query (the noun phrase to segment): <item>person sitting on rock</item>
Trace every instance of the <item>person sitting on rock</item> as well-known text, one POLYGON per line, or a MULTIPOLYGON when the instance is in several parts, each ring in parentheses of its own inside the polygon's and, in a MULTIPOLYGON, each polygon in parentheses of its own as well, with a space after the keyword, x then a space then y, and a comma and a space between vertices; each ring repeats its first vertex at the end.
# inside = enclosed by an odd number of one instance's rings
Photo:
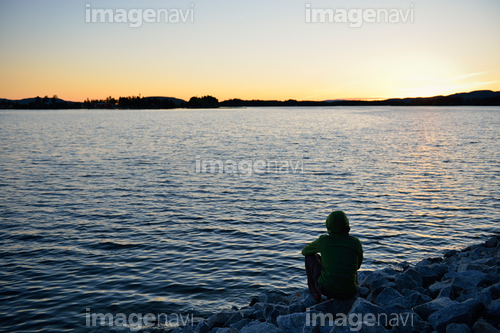
POLYGON ((363 259, 363 252, 361 243, 359 239, 353 236, 349 236, 350 227, 348 218, 343 211, 335 211, 330 214, 326 220, 326 227, 329 235, 322 235, 317 239, 303 248, 302 253, 305 257, 305 264, 309 291, 311 295, 317 303, 321 302, 322 295, 324 295, 329 299, 345 300, 355 297, 358 291, 357 278, 357 271, 361 266, 363 259))

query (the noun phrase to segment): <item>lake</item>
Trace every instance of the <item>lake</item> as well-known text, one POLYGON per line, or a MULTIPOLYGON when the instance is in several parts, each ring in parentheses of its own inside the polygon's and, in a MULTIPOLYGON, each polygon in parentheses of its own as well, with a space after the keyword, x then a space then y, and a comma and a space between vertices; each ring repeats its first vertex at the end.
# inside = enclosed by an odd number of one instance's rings
POLYGON ((85 327, 88 313, 179 313, 205 317, 213 311, 246 304, 255 296, 272 291, 291 293, 307 287, 301 248, 326 231, 324 221, 332 210, 344 210, 351 221, 351 234, 360 238, 366 255, 361 270, 373 270, 441 255, 444 249, 457 249, 481 241, 499 229, 500 187, 500 107, 321 107, 312 108, 269 108, 194 110, 0 110, 0 150, 0 331, 71 332, 108 331, 112 328, 85 327))

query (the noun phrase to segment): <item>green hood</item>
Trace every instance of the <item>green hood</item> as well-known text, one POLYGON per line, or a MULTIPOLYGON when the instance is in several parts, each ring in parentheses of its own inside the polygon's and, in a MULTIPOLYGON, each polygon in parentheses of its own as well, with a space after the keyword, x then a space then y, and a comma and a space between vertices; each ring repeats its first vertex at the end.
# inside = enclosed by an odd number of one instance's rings
POLYGON ((333 234, 348 234, 350 230, 349 223, 349 221, 346 215, 343 211, 335 211, 330 214, 326 220, 326 227, 330 235, 333 234))

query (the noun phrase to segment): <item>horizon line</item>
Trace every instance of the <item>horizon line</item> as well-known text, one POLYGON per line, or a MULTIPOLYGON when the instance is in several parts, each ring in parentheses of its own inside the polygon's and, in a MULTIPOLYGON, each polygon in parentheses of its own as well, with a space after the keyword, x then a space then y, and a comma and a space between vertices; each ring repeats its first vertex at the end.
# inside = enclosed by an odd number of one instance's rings
MULTIPOLYGON (((464 94, 468 93, 484 91, 495 92, 500 92, 486 89, 487 90, 476 90, 457 92, 446 95, 417 96, 395 97, 391 97, 387 98, 383 97, 357 98, 338 98, 332 99, 312 100, 306 99, 300 100, 292 98, 285 99, 281 100, 277 99, 244 99, 236 97, 222 100, 221 102, 233 100, 252 101, 280 101, 278 102, 292 101, 290 100, 301 102, 336 102, 340 101, 363 102, 382 101, 386 100, 399 99, 405 99, 428 98, 450 96, 458 94, 464 94)), ((47 97, 51 99, 55 96, 59 99, 66 102, 79 103, 83 103, 86 101, 74 101, 66 100, 60 97, 56 93, 51 97, 48 95, 42 96, 27 97, 19 99, 15 99, 0 97, 0 99, 8 100, 13 101, 19 101, 29 99, 43 98, 47 97)), ((182 98, 167 96, 143 96, 139 93, 138 95, 123 96, 119 96, 118 98, 125 97, 129 97, 152 98, 156 97, 159 98, 169 98, 182 100, 188 102, 189 100, 185 100, 182 98)), ((214 97, 218 99, 217 97, 210 95, 195 95, 189 98, 197 97, 210 96, 214 97)), ((92 99, 87 97, 88 100, 106 100, 104 99, 92 99)), ((106 97, 106 98, 110 97, 114 99, 118 99, 111 96, 106 97)))

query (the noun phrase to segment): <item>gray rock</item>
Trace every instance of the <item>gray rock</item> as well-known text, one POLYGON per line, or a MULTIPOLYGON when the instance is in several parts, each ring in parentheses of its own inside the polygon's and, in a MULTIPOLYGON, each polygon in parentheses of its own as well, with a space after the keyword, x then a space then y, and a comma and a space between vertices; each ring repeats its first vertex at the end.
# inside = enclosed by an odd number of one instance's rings
POLYGON ((254 310, 262 310, 264 309, 266 305, 265 303, 258 302, 253 305, 254 310))
POLYGON ((463 302, 469 299, 474 299, 478 300, 484 304, 485 306, 489 304, 492 300, 492 298, 490 290, 486 289, 475 288, 473 289, 469 289, 463 290, 459 297, 457 299, 459 302, 463 302))
POLYGON ((373 291, 373 289, 380 287, 386 287, 393 281, 389 281, 388 276, 380 272, 374 272, 366 277, 361 283, 360 286, 369 288, 369 289, 373 291))
POLYGON ((482 319, 480 319, 474 324, 473 328, 473 332, 476 333, 500 333, 500 330, 499 330, 482 319))
POLYGON ((483 258, 476 260, 473 261, 472 264, 484 266, 493 266, 498 265, 498 259, 493 257, 486 257, 488 258, 483 258))
POLYGON ((262 310, 256 310, 248 317, 251 319, 260 320, 265 321, 264 311, 262 310))
POLYGON ((281 333, 279 329, 275 326, 269 323, 265 322, 250 322, 249 324, 244 327, 240 330, 240 333, 281 333))
POLYGON ((462 323, 466 324, 470 326, 475 322, 478 317, 479 313, 484 307, 482 303, 476 300, 468 300, 462 303, 454 304, 438 311, 429 316, 428 320, 431 325, 435 328, 438 333, 444 333, 448 324, 455 323, 462 323))
POLYGON ((419 316, 415 312, 411 311, 404 314, 400 314, 400 321, 397 323, 398 325, 393 326, 390 332, 393 333, 429 333, 433 331, 432 327, 429 323, 425 321, 419 316))
POLYGON ((271 294, 267 294, 269 295, 263 295, 259 297, 259 302, 262 303, 276 304, 285 299, 283 295, 271 294))
POLYGON ((194 331, 194 330, 191 326, 187 325, 188 326, 184 326, 180 332, 183 333, 193 333, 194 331))
POLYGON ((277 319, 277 317, 281 315, 278 310, 273 310, 266 318, 266 322, 268 322, 276 326, 278 326, 277 319))
POLYGON ((458 269, 458 265, 454 264, 450 264, 449 266, 448 264, 448 273, 452 273, 457 272, 458 269))
POLYGON ((499 243, 497 238, 493 237, 489 239, 485 242, 485 247, 489 248, 493 248, 497 246, 498 244, 499 243))
MULTIPOLYGON (((239 331, 244 327, 249 324, 252 320, 247 318, 239 321, 230 325, 230 327, 235 329, 239 331)), ((200 333, 202 333, 201 331, 200 333)))
POLYGON ((393 282, 386 280, 385 281, 383 284, 376 287, 372 288, 370 293, 367 297, 366 299, 370 302, 373 302, 380 293, 386 288, 390 288, 397 289, 397 285, 393 282))
POLYGON ((278 328, 282 330, 282 331, 286 333, 290 333, 301 332, 303 328, 306 324, 306 315, 309 315, 309 313, 295 313, 287 315, 277 317, 278 328))
POLYGON ((359 287, 359 296, 364 298, 368 298, 367 297, 370 293, 370 289, 366 287, 359 287))
POLYGON ((486 312, 487 316, 491 318, 496 320, 500 320, 500 298, 499 300, 495 300, 490 303, 487 307, 487 311, 486 312))
MULTIPOLYGON (((434 263, 436 264, 432 264, 429 268, 438 276, 438 280, 442 278, 444 275, 444 274, 448 272, 448 268, 447 265, 440 263, 434 263)), ((423 276, 422 272, 421 273, 423 276)), ((424 279, 425 281, 425 278, 424 279)))
POLYGON ((223 327, 223 325, 236 313, 234 312, 222 312, 211 315, 206 321, 210 329, 214 327, 223 327))
POLYGON ((287 306, 278 304, 278 305, 275 306, 275 310, 279 312, 280 315, 284 315, 289 314, 289 307, 287 306))
POLYGON ((242 320, 244 317, 241 312, 236 312, 225 322, 224 327, 229 327, 233 324, 242 320))
POLYGON ((362 298, 358 298, 354 303, 351 309, 347 315, 347 316, 351 316, 355 314, 364 316, 367 314, 372 314, 376 317, 380 315, 382 316, 386 316, 387 315, 387 311, 383 308, 374 304, 373 304, 362 298))
POLYGON ((405 289, 414 289, 418 287, 420 287, 419 286, 415 280, 409 275, 405 274, 401 274, 395 281, 396 287, 397 285, 397 290, 401 292, 405 289))
MULTIPOLYGON (((416 269, 410 268, 403 273, 403 275, 407 275, 409 276, 417 283, 418 287, 422 287, 423 283, 423 281, 422 274, 418 271, 416 269)), ((426 266, 421 266, 424 267, 426 266)))
POLYGON ((416 269, 419 268, 417 267, 427 266, 427 267, 431 265, 432 264, 429 260, 425 259, 423 260, 421 260, 418 264, 417 262, 416 269))
POLYGON ((446 328, 446 333, 470 333, 472 332, 470 328, 466 325, 465 324, 451 323, 453 324, 449 324, 446 328))
POLYGON ((372 271, 358 271, 358 276, 357 274, 358 280, 358 284, 362 284, 361 283, 367 276, 372 274, 374 272, 372 271))
POLYGON ((292 313, 304 312, 306 308, 305 304, 301 301, 299 301, 294 303, 289 306, 289 311, 290 315, 292 313))
POLYGON ((464 266, 459 268, 458 272, 465 271, 478 271, 486 273, 491 270, 491 267, 488 266, 484 264, 479 264, 475 262, 473 262, 471 263, 462 265, 464 266))
POLYGON ((309 307, 317 303, 315 301, 310 294, 307 294, 302 300, 303 303, 305 308, 309 307))
POLYGON ((309 308, 309 310, 315 312, 330 313, 334 314, 341 313, 347 314, 351 309, 356 300, 356 298, 345 300, 330 300, 316 305, 309 308))
POLYGON ((458 304, 459 303, 448 298, 442 297, 420 305, 414 307, 414 311, 424 320, 428 320, 429 316, 438 311, 448 307, 454 304, 458 304))
POLYGON ((407 308, 408 303, 406 298, 401 295, 398 291, 392 288, 386 288, 379 294, 374 303, 383 307, 392 306, 400 306, 405 309, 407 308))
POLYGON ((245 318, 246 318, 250 317, 255 310, 253 307, 243 307, 245 308, 241 308, 238 312, 245 318))
POLYGON ((455 256, 459 253, 457 250, 448 250, 444 252, 444 256, 445 258, 449 258, 455 256))
POLYGON ((485 273, 477 271, 463 271, 465 272, 449 273, 444 276, 453 278, 452 279, 451 283, 453 287, 460 289, 471 289, 477 287, 486 282, 490 280, 489 275, 485 273))
POLYGON ((380 271, 382 274, 386 276, 386 278, 392 281, 396 280, 395 279, 401 272, 389 267, 386 267, 380 271))
POLYGON ((470 248, 466 248, 468 249, 465 249, 458 253, 458 257, 459 257, 462 263, 465 262, 471 261, 470 260, 470 259, 465 261, 462 259, 467 258, 468 258, 470 254, 470 248))
POLYGON ((487 252, 487 248, 486 248, 483 246, 477 246, 470 252, 469 257, 473 260, 484 258, 487 252))
POLYGON ((360 326, 354 326, 352 327, 348 325, 346 326, 334 326, 329 332, 325 331, 320 331, 320 333, 351 333, 355 332, 360 333, 383 333, 392 332, 381 326, 371 326, 360 324, 360 326))
POLYGON ((441 264, 432 264, 434 265, 426 266, 420 266, 416 267, 416 270, 419 274, 421 278, 422 284, 421 282, 420 286, 427 286, 437 281, 445 274, 447 269, 445 265, 441 264), (437 271, 442 274, 440 275, 436 272, 437 271), (444 269, 446 271, 441 271, 444 269), (432 268, 434 267, 435 269, 432 268))
POLYGON ((499 282, 485 289, 489 290, 493 300, 499 299, 500 297, 500 282, 499 282))
POLYGON ((443 288, 439 293, 437 297, 438 298, 444 297, 445 298, 455 299, 456 298, 454 289, 453 288, 450 283, 450 285, 443 288))
POLYGON ((195 329, 196 332, 201 333, 208 333, 210 331, 210 327, 208 325, 205 321, 200 321, 197 325, 195 329))
POLYGON ((233 328, 217 328, 216 333, 238 333, 238 330, 237 330, 233 328))
POLYGON ((414 293, 404 296, 407 300, 408 308, 412 308, 419 305, 432 301, 432 299, 430 296, 414 291, 414 293))
POLYGON ((266 304, 266 305, 263 310, 264 318, 266 318, 266 320, 273 311, 274 311, 275 307, 273 304, 266 304))
POLYGON ((451 285, 451 280, 444 280, 433 283, 434 284, 430 285, 428 289, 433 297, 436 297, 444 288, 449 287, 451 288, 452 284, 451 285))

